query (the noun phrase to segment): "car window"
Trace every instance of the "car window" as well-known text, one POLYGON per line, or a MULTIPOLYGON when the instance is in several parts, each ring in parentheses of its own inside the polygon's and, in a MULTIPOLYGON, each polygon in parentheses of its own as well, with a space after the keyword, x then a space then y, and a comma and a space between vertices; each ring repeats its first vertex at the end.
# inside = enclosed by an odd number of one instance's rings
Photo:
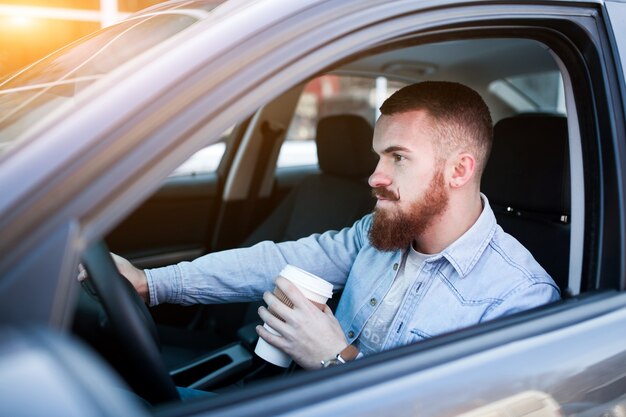
POLYGON ((545 72, 518 75, 496 80, 489 84, 489 92, 496 96, 519 113, 528 112, 539 112, 566 115, 563 81, 559 71, 549 71, 545 72))
POLYGON ((224 154, 226 147, 226 143, 222 141, 206 147, 195 153, 179 167, 175 170, 174 170, 170 176, 174 176, 197 175, 215 172, 224 154))
POLYGON ((191 176, 211 173, 216 171, 225 153, 228 139, 233 130, 233 126, 224 132, 218 141, 196 152, 188 159, 170 174, 170 177, 191 176))
POLYGON ((317 124, 320 119, 330 115, 345 114, 354 114, 362 116, 373 125, 378 117, 378 109, 384 100, 395 91, 405 85, 405 83, 389 80, 384 77, 362 77, 330 74, 318 77, 307 83, 301 95, 285 139, 280 151, 276 168, 312 165, 317 165, 317 148, 315 142, 317 124))

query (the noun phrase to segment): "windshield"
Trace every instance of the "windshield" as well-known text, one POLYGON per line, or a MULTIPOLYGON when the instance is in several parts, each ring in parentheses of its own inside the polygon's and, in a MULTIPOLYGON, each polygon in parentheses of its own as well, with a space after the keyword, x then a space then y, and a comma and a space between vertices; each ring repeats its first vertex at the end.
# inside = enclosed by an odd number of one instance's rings
POLYGON ((158 8, 151 9, 149 13, 138 15, 118 24, 99 31, 47 57, 22 71, 0 81, 0 155, 13 146, 20 135, 52 110, 62 105, 71 106, 76 96, 106 74, 192 25, 207 16, 209 10, 215 8, 216 2, 185 2, 171 5, 168 9, 158 8))

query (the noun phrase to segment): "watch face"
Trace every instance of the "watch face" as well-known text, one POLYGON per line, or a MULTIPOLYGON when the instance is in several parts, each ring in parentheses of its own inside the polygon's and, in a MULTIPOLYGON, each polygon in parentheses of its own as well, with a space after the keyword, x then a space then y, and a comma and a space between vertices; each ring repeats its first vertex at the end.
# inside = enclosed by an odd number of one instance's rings
POLYGON ((337 358, 333 358, 331 359, 322 361, 322 367, 325 368, 333 366, 335 366, 341 363, 337 358))

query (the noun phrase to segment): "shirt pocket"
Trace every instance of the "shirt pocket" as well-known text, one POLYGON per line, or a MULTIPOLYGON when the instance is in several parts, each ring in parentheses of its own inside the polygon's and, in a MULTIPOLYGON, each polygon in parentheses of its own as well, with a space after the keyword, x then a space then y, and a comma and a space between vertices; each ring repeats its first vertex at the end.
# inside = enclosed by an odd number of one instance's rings
POLYGON ((499 299, 491 297, 487 288, 482 288, 465 280, 455 279, 449 279, 439 271, 431 284, 420 297, 416 297, 414 308, 408 312, 408 321, 407 332, 404 343, 412 343, 480 323, 485 312, 495 303, 500 303, 499 299))

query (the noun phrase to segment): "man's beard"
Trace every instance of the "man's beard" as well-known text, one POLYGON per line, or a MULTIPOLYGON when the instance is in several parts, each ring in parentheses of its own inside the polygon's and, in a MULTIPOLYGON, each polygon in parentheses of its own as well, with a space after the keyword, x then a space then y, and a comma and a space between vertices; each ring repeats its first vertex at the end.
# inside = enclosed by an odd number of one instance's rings
MULTIPOLYGON (((395 211, 391 208, 385 209, 376 208, 374 212, 373 223, 369 233, 369 239, 373 246, 382 251, 392 251, 405 249, 431 225, 436 216, 443 212, 447 207, 449 198, 445 190, 443 170, 439 169, 433 177, 422 198, 412 203, 407 212, 401 211, 395 211)), ((393 200, 399 198, 386 189, 374 189, 373 194, 382 196, 393 200)))

